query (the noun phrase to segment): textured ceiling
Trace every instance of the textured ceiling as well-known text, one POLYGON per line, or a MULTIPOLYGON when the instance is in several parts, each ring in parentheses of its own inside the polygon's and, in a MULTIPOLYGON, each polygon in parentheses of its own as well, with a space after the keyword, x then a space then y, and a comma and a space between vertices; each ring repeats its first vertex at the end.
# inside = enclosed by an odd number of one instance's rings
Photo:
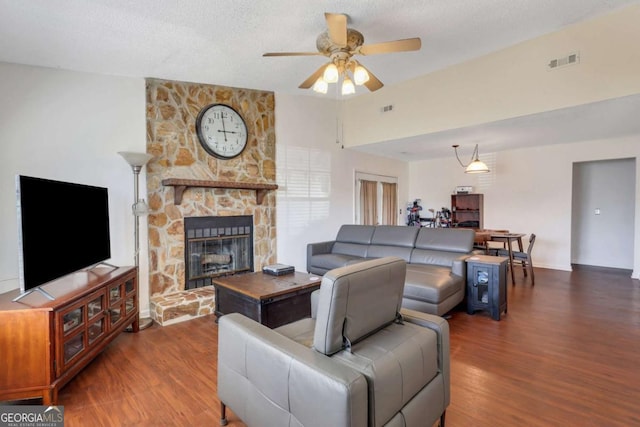
MULTIPOLYGON (((367 44, 413 37, 422 38, 421 51, 358 57, 386 85, 392 85, 562 28, 639 1, 625 0, 437 0, 369 1, 232 0, 0 0, 0 61, 14 63, 123 76, 163 78, 273 91, 277 93, 317 96, 312 91, 298 89, 298 85, 327 60, 322 56, 292 57, 261 57, 264 52, 295 51, 315 51, 315 39, 325 28, 324 12, 345 13, 349 16, 348 25, 362 32, 367 44)), ((357 96, 367 90, 358 88, 357 96)), ((337 96, 331 92, 324 97, 337 96)))

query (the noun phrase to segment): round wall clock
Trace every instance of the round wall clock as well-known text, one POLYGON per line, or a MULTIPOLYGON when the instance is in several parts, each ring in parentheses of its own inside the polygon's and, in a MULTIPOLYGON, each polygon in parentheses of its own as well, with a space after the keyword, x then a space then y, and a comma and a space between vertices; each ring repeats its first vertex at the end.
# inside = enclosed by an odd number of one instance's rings
POLYGON ((236 157, 241 154, 246 147, 248 137, 247 128, 244 120, 240 114, 230 106, 223 104, 210 104, 200 111, 196 120, 196 129, 199 140, 204 149, 210 154, 221 159, 230 159, 236 157))

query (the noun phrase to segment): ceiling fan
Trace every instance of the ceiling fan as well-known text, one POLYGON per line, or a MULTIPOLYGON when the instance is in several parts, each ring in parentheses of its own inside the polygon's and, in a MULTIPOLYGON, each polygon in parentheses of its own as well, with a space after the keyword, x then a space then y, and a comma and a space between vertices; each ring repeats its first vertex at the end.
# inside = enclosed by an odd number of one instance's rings
POLYGON ((275 52, 262 54, 266 57, 277 56, 308 56, 323 55, 329 57, 330 61, 319 68, 298 86, 302 89, 307 89, 313 87, 314 92, 327 93, 328 83, 337 83, 341 76, 343 80, 342 87, 342 95, 355 94, 354 80, 356 85, 363 85, 371 91, 375 91, 383 87, 383 83, 358 61, 353 58, 354 55, 370 55, 419 50, 421 46, 421 38, 414 38, 364 45, 364 37, 359 31, 347 27, 347 14, 324 13, 328 29, 317 37, 316 44, 318 52, 275 52), (353 75, 353 82, 349 76, 353 75))

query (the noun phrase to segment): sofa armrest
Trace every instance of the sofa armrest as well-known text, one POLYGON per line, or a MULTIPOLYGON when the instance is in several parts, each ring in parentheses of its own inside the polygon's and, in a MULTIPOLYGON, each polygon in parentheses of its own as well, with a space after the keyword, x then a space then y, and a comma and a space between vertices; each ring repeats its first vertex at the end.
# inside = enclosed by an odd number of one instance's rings
POLYGON ((438 338, 438 365, 443 376, 445 396, 445 408, 450 404, 450 353, 449 326, 448 322, 442 317, 408 309, 402 308, 400 311, 404 321, 422 326, 434 330, 438 338))
POLYGON ((454 260, 453 259, 451 270, 453 274, 463 277, 466 277, 466 261, 465 261, 470 255, 466 254, 462 255, 454 260))
POLYGON ((273 425, 336 426, 353 426, 366 425, 368 416, 366 379, 360 373, 290 339, 238 313, 232 313, 219 318, 218 343, 218 393, 221 403, 228 405, 247 426, 273 425))
POLYGON ((307 244, 307 271, 310 272, 311 270, 310 259, 315 255, 323 254, 327 254, 331 253, 335 241, 327 241, 321 242, 311 243, 307 244))

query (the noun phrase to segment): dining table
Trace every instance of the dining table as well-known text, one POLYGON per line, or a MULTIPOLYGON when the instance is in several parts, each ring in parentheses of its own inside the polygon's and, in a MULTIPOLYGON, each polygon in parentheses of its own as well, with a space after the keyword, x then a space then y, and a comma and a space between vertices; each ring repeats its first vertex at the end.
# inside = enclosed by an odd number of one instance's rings
POLYGON ((515 276, 513 263, 514 259, 513 252, 513 242, 516 242, 518 247, 518 251, 523 252, 523 248, 522 237, 527 234, 521 233, 492 233, 490 236, 490 241, 501 242, 505 244, 508 252, 509 262, 509 266, 511 273, 512 283, 515 284, 515 276))

